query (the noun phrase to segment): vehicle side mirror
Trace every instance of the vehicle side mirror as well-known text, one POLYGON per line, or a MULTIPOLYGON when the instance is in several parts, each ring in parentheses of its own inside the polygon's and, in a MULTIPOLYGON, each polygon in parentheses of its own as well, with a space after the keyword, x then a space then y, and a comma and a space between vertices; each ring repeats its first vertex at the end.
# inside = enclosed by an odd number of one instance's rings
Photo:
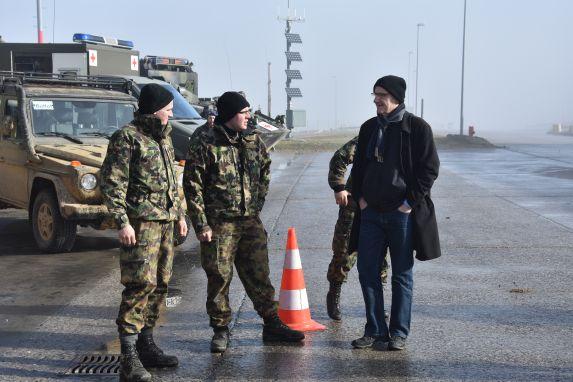
POLYGON ((0 134, 4 137, 13 137, 15 136, 16 128, 16 120, 11 116, 8 115, 3 117, 2 122, 0 129, 0 134))

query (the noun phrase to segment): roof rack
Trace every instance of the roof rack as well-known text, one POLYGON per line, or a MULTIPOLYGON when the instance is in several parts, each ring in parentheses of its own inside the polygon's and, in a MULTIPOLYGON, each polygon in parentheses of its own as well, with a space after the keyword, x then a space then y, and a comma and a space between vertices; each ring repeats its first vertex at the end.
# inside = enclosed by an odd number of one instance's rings
POLYGON ((60 74, 52 73, 20 72, 0 71, 0 85, 7 83, 15 83, 19 85, 30 84, 47 84, 62 85, 86 87, 103 89, 120 91, 129 94, 132 92, 132 81, 123 78, 106 76, 89 76, 77 75, 73 73, 60 74))

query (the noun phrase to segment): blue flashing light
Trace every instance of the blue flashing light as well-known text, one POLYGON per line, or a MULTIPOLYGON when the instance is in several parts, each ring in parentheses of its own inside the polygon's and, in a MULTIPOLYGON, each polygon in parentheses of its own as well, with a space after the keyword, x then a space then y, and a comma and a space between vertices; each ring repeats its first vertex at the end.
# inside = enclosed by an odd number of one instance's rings
POLYGON ((105 45, 114 46, 121 48, 131 49, 135 48, 133 42, 128 40, 123 40, 111 38, 107 38, 99 36, 88 34, 81 33, 77 33, 73 35, 73 41, 80 43, 89 43, 105 45))
POLYGON ((84 42, 101 43, 105 43, 105 41, 103 37, 91 35, 89 34, 77 33, 73 35, 73 41, 76 42, 84 42))

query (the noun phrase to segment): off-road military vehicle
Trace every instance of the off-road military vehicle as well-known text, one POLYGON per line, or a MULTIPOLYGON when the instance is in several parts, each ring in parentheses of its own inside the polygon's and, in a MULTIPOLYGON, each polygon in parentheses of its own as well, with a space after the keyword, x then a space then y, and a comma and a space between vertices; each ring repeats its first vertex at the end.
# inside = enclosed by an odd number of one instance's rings
MULTIPOLYGON (((91 226, 97 229, 112 228, 114 224, 102 202, 99 186, 99 171, 106 154, 109 136, 131 120, 137 105, 136 100, 130 93, 131 82, 125 80, 96 77, 66 76, 54 74, 31 74, 0 72, 0 208, 14 207, 28 210, 33 234, 39 248, 46 253, 70 251, 75 241, 77 226, 91 226)), ((185 238, 176 239, 179 245, 185 238)), ((182 167, 178 165, 178 172, 182 173, 182 167)))

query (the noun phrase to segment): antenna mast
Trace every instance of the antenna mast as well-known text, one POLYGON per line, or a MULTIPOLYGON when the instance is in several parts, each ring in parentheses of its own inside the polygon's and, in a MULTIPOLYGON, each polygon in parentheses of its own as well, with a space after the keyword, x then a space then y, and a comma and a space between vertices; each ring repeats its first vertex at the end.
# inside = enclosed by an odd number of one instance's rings
POLYGON ((302 94, 300 88, 295 88, 291 87, 291 81, 294 79, 303 79, 300 70, 292 70, 290 65, 294 62, 302 62, 302 58, 300 52, 291 51, 291 44, 303 44, 299 34, 291 33, 291 24, 294 22, 305 22, 305 17, 296 15, 296 9, 294 12, 294 16, 291 16, 290 11, 290 0, 289 0, 288 3, 287 17, 278 17, 278 21, 285 21, 286 25, 285 31, 286 45, 286 49, 285 53, 286 57, 286 85, 285 89, 287 97, 286 120, 287 129, 293 129, 293 122, 292 99, 296 97, 301 98, 302 94))

